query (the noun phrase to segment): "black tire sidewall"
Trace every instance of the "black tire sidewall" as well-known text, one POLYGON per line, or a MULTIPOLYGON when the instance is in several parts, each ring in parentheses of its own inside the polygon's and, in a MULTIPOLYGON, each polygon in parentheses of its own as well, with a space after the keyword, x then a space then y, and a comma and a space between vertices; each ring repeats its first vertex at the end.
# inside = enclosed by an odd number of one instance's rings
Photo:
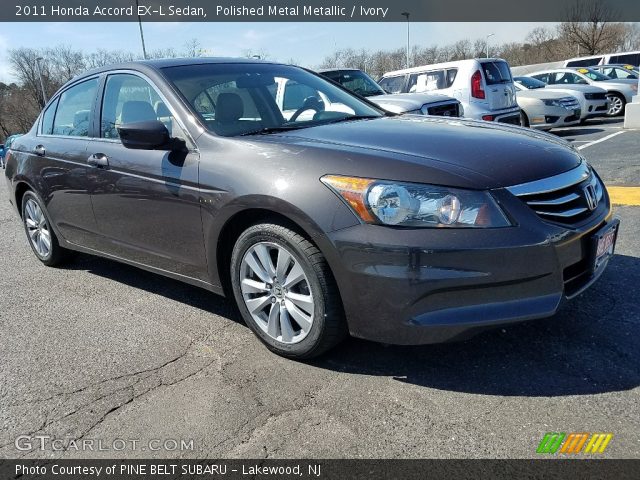
POLYGON ((28 243, 36 257, 44 264, 49 266, 57 263, 61 254, 61 248, 58 243, 57 238, 53 230, 51 221, 43 202, 34 192, 29 190, 23 195, 21 208, 23 225, 28 243), (36 250, 29 236, 26 220, 26 204, 29 199, 34 200, 38 205, 46 219, 48 229, 50 233, 51 241, 51 246, 49 254, 47 257, 42 257, 36 250))
POLYGON ((281 355, 293 358, 303 358, 308 356, 315 350, 322 338, 325 327, 325 315, 327 308, 325 301, 327 293, 319 279, 322 272, 317 270, 310 261, 307 255, 294 240, 296 234, 286 229, 280 229, 274 225, 262 225, 250 228, 239 237, 234 247, 231 260, 231 283, 236 303, 245 322, 264 344, 271 350, 281 355), (307 278, 314 302, 314 316, 311 329, 303 340, 295 344, 284 344, 272 338, 255 323, 245 304, 240 287, 240 275, 242 259, 249 248, 259 242, 270 242, 285 248, 301 266, 307 278), (289 232, 292 238, 288 236, 285 232, 289 232))

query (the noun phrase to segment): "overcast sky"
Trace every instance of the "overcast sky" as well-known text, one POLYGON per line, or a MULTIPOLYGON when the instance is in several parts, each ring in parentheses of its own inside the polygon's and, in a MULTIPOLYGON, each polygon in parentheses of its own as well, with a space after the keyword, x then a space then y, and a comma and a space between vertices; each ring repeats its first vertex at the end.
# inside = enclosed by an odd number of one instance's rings
MULTIPOLYGON (((293 59, 301 65, 311 67, 319 65, 325 56, 337 48, 395 49, 406 46, 406 23, 163 23, 143 23, 145 38, 148 50, 172 47, 180 52, 188 39, 197 38, 209 54, 220 56, 241 56, 246 49, 267 51, 272 59, 283 61, 293 59)), ((46 47, 65 44, 90 52, 99 48, 141 52, 137 22, 120 23, 0 23, 0 81, 9 82, 13 76, 7 61, 7 49, 22 47, 46 47)), ((553 23, 411 23, 411 43, 424 46, 449 44, 461 39, 468 38, 472 40, 494 33, 491 42, 499 43, 524 40, 529 31, 538 26, 553 26, 553 23)))

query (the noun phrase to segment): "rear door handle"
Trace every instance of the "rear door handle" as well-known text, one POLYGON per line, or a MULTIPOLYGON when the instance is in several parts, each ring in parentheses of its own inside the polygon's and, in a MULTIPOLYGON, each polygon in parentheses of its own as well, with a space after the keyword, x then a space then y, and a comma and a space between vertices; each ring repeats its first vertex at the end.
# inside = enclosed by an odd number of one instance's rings
POLYGON ((101 153, 95 153, 89 157, 87 163, 92 166, 100 168, 108 168, 109 164, 108 158, 105 154, 101 153))
POLYGON ((33 150, 36 155, 41 156, 45 156, 46 152, 46 150, 44 146, 40 144, 35 147, 34 150, 33 150))

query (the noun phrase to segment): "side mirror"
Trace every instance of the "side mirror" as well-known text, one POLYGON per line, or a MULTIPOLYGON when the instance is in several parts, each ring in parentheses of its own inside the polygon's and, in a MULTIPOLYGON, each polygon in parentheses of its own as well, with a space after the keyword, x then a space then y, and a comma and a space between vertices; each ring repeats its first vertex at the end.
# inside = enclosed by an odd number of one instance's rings
POLYGON ((171 138, 168 130, 164 124, 158 120, 153 120, 149 121, 135 122, 123 124, 117 127, 122 144, 127 148, 132 149, 155 150, 170 150, 172 151, 177 149, 176 140, 171 138))

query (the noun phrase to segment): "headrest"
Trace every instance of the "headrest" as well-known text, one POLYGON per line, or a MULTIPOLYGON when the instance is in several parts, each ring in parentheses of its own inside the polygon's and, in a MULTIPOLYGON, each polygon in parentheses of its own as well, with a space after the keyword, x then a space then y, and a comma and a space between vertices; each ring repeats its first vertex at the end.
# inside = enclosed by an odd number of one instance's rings
POLYGON ((154 106, 157 117, 168 117, 172 116, 171 112, 163 101, 156 101, 155 106, 154 106))
POLYGON ((244 113, 244 105, 240 95, 233 93, 222 93, 217 96, 216 115, 216 120, 221 123, 229 123, 237 121, 244 113))
POLYGON ((136 122, 157 120, 157 116, 151 104, 145 101, 128 101, 123 104, 121 115, 121 124, 136 122))

